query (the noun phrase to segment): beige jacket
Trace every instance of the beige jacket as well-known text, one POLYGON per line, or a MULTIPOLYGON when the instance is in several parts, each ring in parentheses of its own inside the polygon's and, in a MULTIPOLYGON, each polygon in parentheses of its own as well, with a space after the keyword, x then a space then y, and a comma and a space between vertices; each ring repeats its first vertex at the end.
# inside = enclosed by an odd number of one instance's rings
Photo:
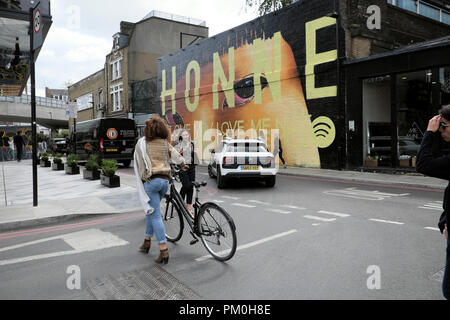
POLYGON ((149 204, 149 198, 144 189, 144 181, 148 181, 152 175, 165 175, 170 176, 171 172, 169 160, 172 160, 174 163, 183 165, 185 162, 184 158, 169 144, 167 140, 161 139, 156 139, 150 142, 147 142, 145 137, 141 137, 138 141, 135 148, 134 157, 134 169, 136 177, 140 199, 146 213, 152 213, 153 209, 149 204))

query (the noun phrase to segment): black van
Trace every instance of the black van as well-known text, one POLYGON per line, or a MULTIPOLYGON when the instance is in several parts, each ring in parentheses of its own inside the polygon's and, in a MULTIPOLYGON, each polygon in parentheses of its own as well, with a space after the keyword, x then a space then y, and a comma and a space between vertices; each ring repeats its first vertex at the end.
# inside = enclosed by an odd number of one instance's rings
POLYGON ((138 138, 137 129, 135 120, 126 118, 101 118, 82 122, 76 124, 76 139, 73 131, 70 138, 70 152, 78 155, 79 161, 84 161, 88 159, 90 155, 95 154, 99 155, 99 160, 108 159, 115 159, 118 163, 122 163, 125 167, 129 166, 133 158, 134 149, 138 138), (76 152, 74 146, 76 140, 76 152))

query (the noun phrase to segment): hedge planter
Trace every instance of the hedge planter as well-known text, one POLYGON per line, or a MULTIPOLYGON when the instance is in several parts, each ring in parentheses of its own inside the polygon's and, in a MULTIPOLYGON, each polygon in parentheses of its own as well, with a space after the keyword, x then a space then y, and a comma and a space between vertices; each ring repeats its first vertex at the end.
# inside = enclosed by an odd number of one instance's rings
POLYGON ((53 163, 52 166, 52 170, 56 171, 60 171, 64 170, 64 163, 53 163))
POLYGON ((51 163, 48 159, 47 161, 41 159, 40 162, 40 167, 51 167, 51 163))
POLYGON ((83 178, 89 180, 100 180, 100 171, 98 170, 89 170, 85 169, 83 172, 83 178))
POLYGON ((120 187, 120 177, 116 175, 109 177, 102 174, 101 177, 101 184, 106 186, 110 188, 115 188, 120 187))
POLYGON ((80 174, 80 170, 79 166, 70 166, 66 165, 65 168, 65 173, 71 175, 75 175, 80 174))

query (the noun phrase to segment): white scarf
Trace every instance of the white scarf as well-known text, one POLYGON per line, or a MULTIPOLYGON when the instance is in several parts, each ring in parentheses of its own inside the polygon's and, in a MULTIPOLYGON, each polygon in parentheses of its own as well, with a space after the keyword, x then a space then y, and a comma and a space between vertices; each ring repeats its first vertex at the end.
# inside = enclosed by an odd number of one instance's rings
POLYGON ((145 191, 143 182, 141 177, 139 173, 140 166, 145 166, 147 172, 151 172, 152 168, 151 161, 147 154, 146 139, 147 138, 143 137, 138 140, 135 148, 134 157, 134 170, 137 182, 139 197, 142 205, 146 214, 150 214, 153 213, 154 209, 149 203, 150 199, 145 191), (139 148, 140 154, 135 150, 139 148))

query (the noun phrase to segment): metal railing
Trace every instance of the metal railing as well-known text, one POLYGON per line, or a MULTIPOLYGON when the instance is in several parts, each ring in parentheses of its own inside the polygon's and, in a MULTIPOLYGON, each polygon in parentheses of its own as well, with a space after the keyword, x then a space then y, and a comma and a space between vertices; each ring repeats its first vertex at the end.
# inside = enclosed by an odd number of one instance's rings
MULTIPOLYGON (((55 99, 51 98, 41 97, 36 97, 36 105, 38 106, 42 106, 55 108, 59 108, 63 109, 67 108, 67 105, 65 101, 55 99)), ((0 96, 0 102, 10 102, 14 103, 31 104, 31 96, 29 95, 24 95, 20 96, 0 96)))

